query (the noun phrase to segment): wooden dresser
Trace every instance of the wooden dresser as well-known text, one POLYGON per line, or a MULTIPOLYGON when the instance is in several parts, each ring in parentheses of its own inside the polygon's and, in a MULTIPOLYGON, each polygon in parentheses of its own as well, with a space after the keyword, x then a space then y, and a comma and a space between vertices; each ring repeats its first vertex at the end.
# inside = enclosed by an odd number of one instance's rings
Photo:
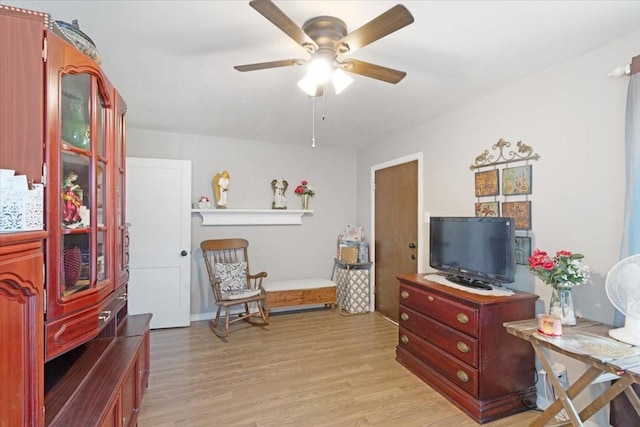
POLYGON ((432 387, 479 423, 483 423, 536 407, 535 371, 534 352, 528 343, 509 334, 503 326, 504 322, 534 318, 536 295, 518 292, 511 296, 485 296, 463 291, 423 279, 424 274, 397 275, 399 282, 399 343, 396 349, 396 360, 432 387))

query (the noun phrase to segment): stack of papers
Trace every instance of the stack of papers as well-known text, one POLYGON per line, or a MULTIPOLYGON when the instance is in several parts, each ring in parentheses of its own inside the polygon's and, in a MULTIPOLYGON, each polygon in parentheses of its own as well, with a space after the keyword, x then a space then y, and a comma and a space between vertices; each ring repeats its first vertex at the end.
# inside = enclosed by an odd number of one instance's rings
POLYGON ((5 169, 0 169, 0 190, 8 190, 25 191, 29 190, 28 181, 26 175, 15 175, 15 170, 5 169))

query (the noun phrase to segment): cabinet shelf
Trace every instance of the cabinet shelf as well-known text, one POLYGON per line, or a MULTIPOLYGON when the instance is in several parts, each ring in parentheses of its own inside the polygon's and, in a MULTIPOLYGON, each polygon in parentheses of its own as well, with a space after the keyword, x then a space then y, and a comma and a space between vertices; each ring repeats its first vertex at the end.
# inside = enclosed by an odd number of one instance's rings
POLYGON ((202 216, 202 226, 229 225, 293 225, 302 224, 302 216, 313 214, 313 210, 289 210, 267 209, 193 209, 191 213, 197 213, 202 216))

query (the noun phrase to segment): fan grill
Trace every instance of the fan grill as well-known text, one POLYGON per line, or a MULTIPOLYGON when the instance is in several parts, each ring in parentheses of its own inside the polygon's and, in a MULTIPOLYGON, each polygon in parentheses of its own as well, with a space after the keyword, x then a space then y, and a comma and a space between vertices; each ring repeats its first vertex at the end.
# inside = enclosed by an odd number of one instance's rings
POLYGON ((617 263, 609 272, 606 279, 605 288, 608 298, 618 311, 631 317, 640 318, 640 255, 635 255, 624 259, 617 263))

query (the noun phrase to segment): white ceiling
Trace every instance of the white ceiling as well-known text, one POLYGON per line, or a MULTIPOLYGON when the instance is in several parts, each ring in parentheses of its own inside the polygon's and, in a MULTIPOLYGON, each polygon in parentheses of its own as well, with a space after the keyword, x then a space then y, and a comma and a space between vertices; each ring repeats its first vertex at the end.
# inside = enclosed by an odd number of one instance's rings
MULTIPOLYGON (((81 29, 95 42, 102 58, 102 67, 128 103, 128 122, 130 126, 174 132, 306 145, 311 143, 313 101, 295 85, 304 73, 304 67, 289 67, 241 73, 232 68, 237 65, 291 58, 309 58, 304 50, 243 0, 221 1, 22 1, 0 0, 7 4, 50 13, 54 19, 69 22, 77 18, 81 29)), ((402 2, 415 17, 414 23, 354 53, 353 58, 408 72, 406 78, 396 85, 355 75, 353 84, 337 97, 330 89, 324 97, 315 99, 316 116, 315 133, 318 146, 364 146, 382 134, 422 123, 480 97, 568 60, 640 29, 640 1, 409 1, 402 2)), ((349 33, 400 2, 392 1, 294 1, 276 0, 275 4, 300 27, 309 17, 331 15, 346 21, 349 33)))

